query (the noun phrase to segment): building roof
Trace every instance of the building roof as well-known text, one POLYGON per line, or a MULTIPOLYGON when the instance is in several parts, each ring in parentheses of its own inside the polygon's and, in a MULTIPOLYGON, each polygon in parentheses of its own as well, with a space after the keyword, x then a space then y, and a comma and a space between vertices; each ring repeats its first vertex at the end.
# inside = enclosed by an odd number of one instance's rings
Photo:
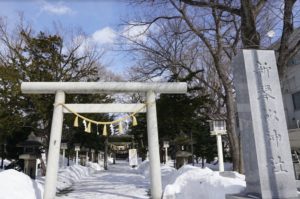
POLYGON ((36 136, 35 135, 32 131, 27 138, 28 139, 24 141, 19 143, 18 145, 17 143, 17 147, 37 146, 41 146, 42 144, 40 138, 36 136))

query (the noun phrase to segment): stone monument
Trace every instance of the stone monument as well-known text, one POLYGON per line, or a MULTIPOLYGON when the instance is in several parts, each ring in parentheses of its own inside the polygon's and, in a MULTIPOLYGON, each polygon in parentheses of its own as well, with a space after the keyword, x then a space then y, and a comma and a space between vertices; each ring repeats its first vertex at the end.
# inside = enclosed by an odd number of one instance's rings
POLYGON ((246 192, 239 196, 232 196, 227 195, 226 198, 253 198, 253 197, 265 199, 293 199, 298 198, 295 177, 294 177, 290 146, 283 104, 280 84, 274 51, 264 50, 243 50, 241 54, 233 61, 234 83, 236 91, 238 115, 245 169, 246 181, 246 192))

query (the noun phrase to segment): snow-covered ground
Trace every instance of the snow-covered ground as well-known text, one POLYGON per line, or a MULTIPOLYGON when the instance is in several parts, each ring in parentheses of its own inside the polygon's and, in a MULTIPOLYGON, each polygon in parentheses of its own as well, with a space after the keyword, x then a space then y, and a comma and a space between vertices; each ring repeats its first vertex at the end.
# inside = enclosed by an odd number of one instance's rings
MULTIPOLYGON (((127 161, 117 161, 115 165, 109 164, 109 171, 104 171, 102 167, 95 163, 88 163, 86 167, 75 165, 68 167, 63 167, 59 169, 57 189, 58 192, 57 199, 71 199, 80 198, 84 199, 107 198, 113 199, 130 198, 134 198, 138 199, 149 198, 149 162, 145 161, 140 164, 138 168, 133 169, 129 166, 127 161)), ((238 193, 244 190, 245 186, 245 181, 244 176, 234 172, 229 172, 221 174, 208 168, 203 169, 195 166, 186 165, 177 170, 171 167, 172 163, 161 166, 163 190, 163 199, 192 199, 196 198, 215 199, 221 199, 225 198, 225 194, 232 193, 238 193)), ((20 172, 13 170, 0 171, 0 193, 1 199, 42 199, 44 179, 40 177, 36 180, 32 180, 26 175, 20 172)))
POLYGON ((107 171, 102 171, 94 173, 88 177, 84 178, 77 183, 72 187, 72 191, 63 195, 57 197, 57 199, 75 199, 79 198, 84 199, 94 199, 98 198, 105 199, 116 199, 114 198, 122 199, 126 199, 133 198, 140 199, 149 198, 148 193, 149 185, 149 181, 143 176, 137 173, 135 169, 132 169, 129 165, 127 161, 117 161, 115 165, 111 164, 107 171))

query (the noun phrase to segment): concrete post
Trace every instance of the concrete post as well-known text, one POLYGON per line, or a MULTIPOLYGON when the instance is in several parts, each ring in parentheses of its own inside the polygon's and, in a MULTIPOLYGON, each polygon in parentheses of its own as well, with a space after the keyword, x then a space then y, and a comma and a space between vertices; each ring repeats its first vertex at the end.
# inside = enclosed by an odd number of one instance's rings
POLYGON ((65 149, 62 149, 62 153, 63 151, 62 155, 63 159, 62 160, 62 166, 64 166, 65 156, 65 149))
POLYGON ((94 162, 94 152, 95 152, 92 148, 91 153, 91 162, 94 162))
POLYGON ((104 153, 104 170, 108 170, 108 137, 105 138, 104 153))
POLYGON ((90 152, 86 151, 86 165, 88 163, 89 159, 89 153, 90 152))
POLYGON ((79 162, 79 160, 78 162, 79 158, 78 155, 79 151, 77 149, 76 152, 76 158, 75 161, 77 166, 79 162))
POLYGON ((224 171, 224 167, 223 154, 222 139, 221 134, 217 134, 216 137, 217 141, 218 155, 219 171, 222 172, 224 171))
POLYGON ((60 149, 61 147, 62 151, 62 166, 65 166, 65 151, 67 148, 67 143, 61 143, 60 149))
POLYGON ((150 171, 151 193, 151 198, 154 199, 161 199, 162 193, 161 173, 160 166, 160 158, 159 147, 158 136, 157 119, 156 104, 155 97, 155 93, 152 91, 148 91, 147 94, 147 128, 148 142, 148 146, 150 158, 150 171))
POLYGON ((57 172, 58 174, 59 161, 60 147, 62 130, 63 120, 63 109, 62 105, 59 105, 59 103, 64 103, 65 101, 65 93, 61 91, 57 91, 56 94, 55 99, 55 103, 52 121, 51 131, 50 138, 48 155, 46 176, 44 194, 44 199, 54 199, 56 194, 57 172))
POLYGON ((165 164, 167 164, 168 160, 168 149, 169 148, 165 147, 165 164))

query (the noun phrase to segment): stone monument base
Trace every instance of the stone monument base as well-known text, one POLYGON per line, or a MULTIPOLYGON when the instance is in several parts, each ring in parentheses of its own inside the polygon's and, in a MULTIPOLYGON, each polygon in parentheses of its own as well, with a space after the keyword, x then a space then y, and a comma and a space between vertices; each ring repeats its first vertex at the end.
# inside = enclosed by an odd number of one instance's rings
MULTIPOLYGON (((261 197, 259 197, 252 195, 250 195, 246 196, 248 195, 238 194, 227 194, 225 198, 228 199, 261 199, 261 197)), ((274 199, 300 199, 300 195, 297 196, 299 197, 287 198, 271 198, 274 199)))
POLYGON ((228 199, 250 199, 250 197, 242 195, 234 194, 235 195, 229 194, 227 194, 225 198, 228 199))
MULTIPOLYGON (((242 194, 227 194, 225 198, 228 199, 261 199, 261 197, 250 194, 246 194, 240 193, 242 194)), ((228 177, 232 175, 234 175, 235 172, 223 172, 219 174, 223 176, 224 177, 228 177)), ((296 180, 296 185, 299 192, 300 190, 300 180, 296 180)), ((294 198, 296 197, 290 198, 279 198, 282 199, 300 199, 300 195, 298 193, 298 197, 294 198)), ((273 198, 276 199, 280 199, 278 198, 273 198)))

